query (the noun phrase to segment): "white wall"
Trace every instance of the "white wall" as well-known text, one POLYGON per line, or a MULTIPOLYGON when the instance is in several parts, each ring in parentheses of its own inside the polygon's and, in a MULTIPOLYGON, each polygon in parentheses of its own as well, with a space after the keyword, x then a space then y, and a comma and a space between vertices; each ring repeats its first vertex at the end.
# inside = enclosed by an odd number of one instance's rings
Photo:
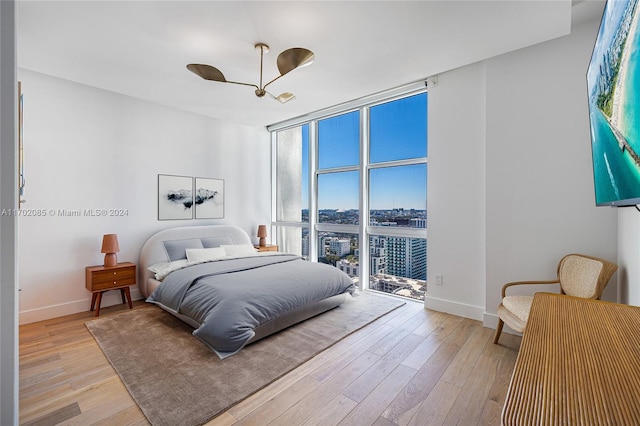
MULTIPOLYGON (((43 210, 47 216, 21 216, 19 222, 20 322, 25 323, 88 310, 92 293, 85 289, 85 267, 104 263, 100 251, 102 234, 118 233, 120 249, 117 260, 136 262, 144 241, 158 230, 170 227, 222 223, 236 224, 246 230, 254 240, 258 223, 268 223, 270 216, 270 140, 267 130, 231 124, 25 70, 18 70, 24 89, 25 137, 26 211, 43 210), (157 174, 167 174, 219 178, 225 181, 225 218, 219 220, 157 221, 157 174), (57 212, 63 209, 126 209, 129 213, 123 217, 61 217, 57 212)), ((119 302, 119 292, 108 292, 103 300, 103 307, 119 302)), ((132 295, 140 297, 135 288, 132 295)))
POLYGON ((438 76, 438 85, 430 89, 428 95, 428 114, 429 118, 428 135, 428 183, 427 198, 428 220, 428 285, 425 307, 481 320, 484 312, 485 276, 485 144, 485 63, 477 63, 438 76), (443 285, 434 286, 436 274, 443 274, 443 285))
MULTIPOLYGON (((598 21, 574 28, 571 35, 504 55, 440 75, 438 86, 429 92, 429 273, 426 306, 454 313, 473 311, 472 318, 483 319, 477 312, 484 309, 484 324, 494 326, 497 321, 495 311, 499 303, 501 287, 506 281, 554 278, 558 260, 564 253, 579 252, 600 256, 615 262, 617 258, 617 213, 613 208, 595 207, 594 199, 585 75, 598 25, 598 21), (435 274, 444 274, 443 287, 433 285, 435 274)), ((615 275, 602 298, 609 300, 617 299, 617 280, 615 275)))
POLYGON ((618 208, 618 262, 619 268, 618 272, 619 298, 619 302, 637 306, 640 306, 640 213, 634 208, 618 208))
MULTIPOLYGON (((595 206, 586 86, 586 73, 598 26, 595 21, 573 29, 571 35, 489 60, 487 64, 487 240, 487 313, 494 321, 502 285, 508 281, 531 279, 550 279, 555 277, 558 260, 566 253, 577 252, 601 257, 617 262, 617 215, 615 209, 595 206)), ((618 295, 615 275, 603 295, 603 299, 616 301, 618 295)))

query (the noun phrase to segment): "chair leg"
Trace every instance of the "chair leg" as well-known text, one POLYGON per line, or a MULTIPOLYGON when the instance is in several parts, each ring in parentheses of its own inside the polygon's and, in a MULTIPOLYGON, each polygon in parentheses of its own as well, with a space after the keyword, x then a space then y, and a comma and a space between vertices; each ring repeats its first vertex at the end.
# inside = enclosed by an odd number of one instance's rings
POLYGON ((493 343, 496 344, 497 344, 503 328, 504 323, 502 319, 499 318, 499 321, 496 330, 493 343))

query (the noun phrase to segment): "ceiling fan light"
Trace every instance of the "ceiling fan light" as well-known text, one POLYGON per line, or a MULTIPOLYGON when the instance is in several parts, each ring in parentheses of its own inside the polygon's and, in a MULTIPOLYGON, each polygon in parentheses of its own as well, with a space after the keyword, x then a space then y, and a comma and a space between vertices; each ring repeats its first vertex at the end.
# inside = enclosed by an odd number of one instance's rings
POLYGON ((280 73, 281 74, 263 85, 263 55, 269 51, 269 46, 264 43, 255 43, 254 48, 260 51, 260 70, 259 85, 235 81, 227 80, 220 70, 210 65, 202 64, 187 64, 187 69, 202 78, 206 80, 221 82, 254 87, 256 96, 262 98, 266 94, 283 104, 296 98, 292 93, 285 92, 276 97, 271 93, 266 91, 266 87, 294 69, 308 65, 312 63, 315 57, 314 53, 308 49, 296 47, 288 49, 279 54, 277 58, 277 66, 280 73))
POLYGON ((313 52, 304 48, 290 48, 280 53, 277 58, 277 66, 281 76, 284 75, 297 68, 309 65, 314 61, 315 57, 313 52))
POLYGON ((222 82, 227 82, 222 72, 218 69, 212 66, 204 64, 187 64, 187 69, 206 80, 222 82))
POLYGON ((276 97, 276 98, 279 102, 283 103, 283 104, 287 102, 295 99, 295 95, 292 95, 294 94, 287 92, 285 92, 276 97))

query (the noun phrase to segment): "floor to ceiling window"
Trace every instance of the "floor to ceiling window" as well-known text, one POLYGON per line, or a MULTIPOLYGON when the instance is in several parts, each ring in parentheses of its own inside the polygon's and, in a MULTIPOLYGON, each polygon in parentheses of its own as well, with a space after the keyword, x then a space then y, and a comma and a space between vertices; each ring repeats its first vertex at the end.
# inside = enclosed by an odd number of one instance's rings
POLYGON ((328 263, 346 272, 362 288, 423 300, 426 289, 427 263, 427 229, 426 202, 427 180, 427 91, 422 87, 389 97, 381 95, 359 103, 353 102, 337 113, 317 113, 305 121, 272 126, 274 197, 273 227, 280 250, 301 255, 310 260, 328 263))

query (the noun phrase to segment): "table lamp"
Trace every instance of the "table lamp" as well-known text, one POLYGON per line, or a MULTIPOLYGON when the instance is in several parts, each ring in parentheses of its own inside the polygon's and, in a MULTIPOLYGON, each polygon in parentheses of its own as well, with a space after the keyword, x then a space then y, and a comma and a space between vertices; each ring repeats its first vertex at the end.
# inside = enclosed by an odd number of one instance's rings
POLYGON ((258 230, 257 236, 259 237, 259 246, 262 247, 266 246, 266 242, 267 230, 266 225, 259 225, 258 230))
POLYGON ((117 234, 105 234, 103 237, 101 253, 105 253, 104 262, 104 267, 112 267, 117 265, 117 257, 116 253, 119 252, 119 246, 117 236, 117 234))

